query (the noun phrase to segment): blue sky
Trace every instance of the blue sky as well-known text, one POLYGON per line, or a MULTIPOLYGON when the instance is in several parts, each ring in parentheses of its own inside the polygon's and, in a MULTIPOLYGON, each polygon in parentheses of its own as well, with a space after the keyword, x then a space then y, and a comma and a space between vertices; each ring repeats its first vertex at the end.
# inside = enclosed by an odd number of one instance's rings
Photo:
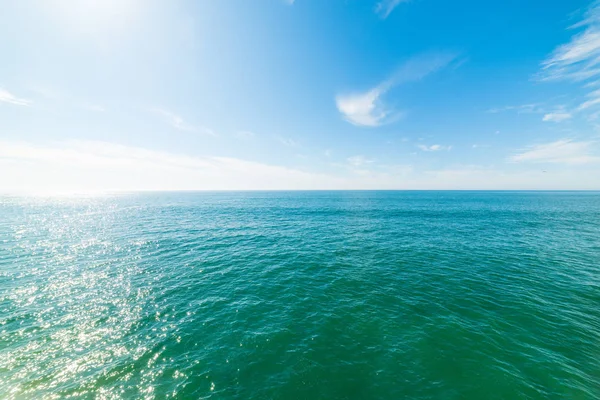
POLYGON ((27 0, 3 3, 0 24, 0 191, 44 191, 255 189, 600 189, 600 2, 544 0, 489 2, 470 0, 338 0, 176 1, 140 0, 27 0))

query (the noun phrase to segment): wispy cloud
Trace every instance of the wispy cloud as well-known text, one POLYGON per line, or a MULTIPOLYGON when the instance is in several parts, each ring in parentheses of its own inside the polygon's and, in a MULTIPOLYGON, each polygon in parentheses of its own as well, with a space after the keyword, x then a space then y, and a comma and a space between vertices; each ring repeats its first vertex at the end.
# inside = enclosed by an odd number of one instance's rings
POLYGON ((565 112, 559 112, 555 113, 549 113, 544 115, 543 120, 543 121, 548 122, 561 122, 572 118, 572 114, 565 112))
POLYGON ((586 175, 575 169, 559 168, 554 172, 543 173, 537 166, 519 168, 511 172, 474 166, 451 166, 435 171, 419 171, 408 165, 376 165, 365 158, 360 167, 354 167, 346 160, 336 174, 315 173, 299 169, 227 157, 202 157, 96 141, 56 142, 52 144, 0 141, 0 171, 11 171, 6 174, 0 174, 0 192, 82 192, 152 190, 250 190, 327 189, 598 189, 600 185, 600 169, 586 169, 586 175))
MULTIPOLYGON (((597 88, 600 83, 600 1, 596 0, 592 2, 579 22, 569 27, 576 32, 567 43, 558 46, 542 64, 542 68, 537 77, 542 80, 565 80, 577 82, 586 82, 582 85, 587 88, 597 88)), ((596 89, 586 95, 587 100, 581 101, 581 104, 570 112, 553 112, 545 115, 543 121, 561 122, 579 114, 593 113, 587 116, 589 120, 593 120, 598 113, 589 109, 600 106, 600 90, 596 89)))
POLYGON ((567 111, 567 106, 561 105, 550 106, 542 103, 531 103, 529 104, 517 105, 494 108, 487 111, 490 113, 498 113, 510 111, 513 111, 519 114, 544 114, 542 120, 546 122, 561 122, 573 118, 573 113, 567 111))
POLYGON ((488 144, 473 144, 472 147, 473 149, 484 148, 488 148, 492 146, 488 144))
POLYGON ((358 126, 375 127, 390 122, 399 117, 401 113, 385 105, 380 98, 396 86, 411 81, 417 81, 445 67, 457 57, 452 53, 427 53, 413 58, 404 63, 393 75, 373 88, 361 93, 340 94, 336 96, 336 103, 338 110, 346 121, 358 126))
POLYGON ((445 146, 443 145, 435 144, 430 146, 424 145, 417 145, 418 148, 423 151, 429 152, 446 150, 448 151, 452 149, 452 146, 445 146))
POLYGON ((276 139, 282 144, 286 146, 293 147, 299 147, 300 145, 297 141, 293 140, 293 139, 280 136, 275 136, 276 139))
POLYGON ((584 29, 572 37, 569 42, 558 47, 554 51, 542 64, 543 69, 540 77, 544 80, 566 79, 576 81, 582 81, 597 77, 600 73, 600 2, 595 0, 585 14, 584 19, 570 28, 573 29, 584 29))
POLYGON ((517 162, 546 163, 577 164, 583 164, 596 162, 600 162, 600 157, 591 154, 595 143, 591 141, 576 141, 569 139, 563 139, 553 142, 531 146, 510 157, 508 161, 517 162))
POLYGON ((376 4, 375 9, 375 13, 379 15, 381 19, 386 19, 396 7, 402 3, 406 3, 411 0, 382 0, 376 4))
POLYGON ((194 126, 189 124, 184 121, 182 117, 165 109, 156 108, 152 111, 163 117, 164 120, 176 129, 183 131, 203 133, 212 136, 218 136, 212 129, 200 126, 194 126))
POLYGON ((172 126, 177 129, 185 131, 194 131, 196 128, 184 122, 183 118, 178 115, 166 110, 157 108, 158 109, 154 109, 155 112, 163 117, 163 119, 169 123, 172 126))
POLYGON ((514 105, 501 107, 493 108, 487 111, 490 113, 498 113, 508 111, 515 111, 518 113, 528 114, 529 113, 544 113, 545 111, 541 103, 530 103, 532 104, 514 105))
POLYGON ((354 156, 347 158, 347 163, 353 167, 361 167, 370 164, 374 162, 374 160, 369 159, 362 155, 356 155, 358 156, 354 156))
POLYGON ((26 99, 20 98, 14 95, 7 90, 0 88, 0 102, 4 102, 9 104, 21 106, 28 106, 32 104, 32 101, 26 99))
POLYGON ((342 179, 292 168, 227 157, 199 157, 103 142, 89 141, 75 141, 56 143, 49 145, 4 141, 0 141, 0 171, 10 167, 12 174, 0 174, 0 187, 2 191, 81 191, 144 190, 234 190, 255 189, 340 188, 347 184, 342 179))
POLYGON ((578 108, 577 107, 577 111, 583 111, 597 106, 600 105, 600 89, 599 91, 598 89, 591 92, 586 95, 587 100, 580 104, 578 108))

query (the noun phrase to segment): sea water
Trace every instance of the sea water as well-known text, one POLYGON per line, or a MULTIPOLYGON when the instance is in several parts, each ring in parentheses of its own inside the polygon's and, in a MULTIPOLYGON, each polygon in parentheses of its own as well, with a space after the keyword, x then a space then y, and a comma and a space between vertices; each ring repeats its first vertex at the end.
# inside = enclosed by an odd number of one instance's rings
POLYGON ((600 192, 366 192, 250 192, 144 193, 62 197, 0 197, 0 398, 6 399, 486 399, 600 399, 600 192))

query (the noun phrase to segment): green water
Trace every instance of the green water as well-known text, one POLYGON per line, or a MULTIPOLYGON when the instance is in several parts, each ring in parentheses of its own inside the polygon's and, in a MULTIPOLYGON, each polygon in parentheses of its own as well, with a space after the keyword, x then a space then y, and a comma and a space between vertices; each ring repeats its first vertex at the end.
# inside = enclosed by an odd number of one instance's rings
POLYGON ((600 193, 416 192, 259 192, 225 193, 136 194, 95 197, 0 197, 0 398, 9 399, 421 399, 600 399, 600 193))

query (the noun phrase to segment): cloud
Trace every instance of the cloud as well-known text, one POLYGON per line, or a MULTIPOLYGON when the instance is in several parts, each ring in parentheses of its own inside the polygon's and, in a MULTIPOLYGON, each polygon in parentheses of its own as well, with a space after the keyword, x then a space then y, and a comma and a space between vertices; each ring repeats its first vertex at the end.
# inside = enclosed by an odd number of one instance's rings
POLYGON ((445 146, 437 144, 436 144, 428 146, 426 145, 417 145, 418 148, 423 151, 430 152, 436 151, 447 150, 448 151, 452 149, 452 146, 445 146))
POLYGON ((336 101, 338 110, 347 121, 355 125, 362 126, 376 127, 382 124, 389 113, 379 101, 379 98, 382 93, 380 89, 376 88, 368 92, 360 94, 337 96, 336 101))
POLYGON ((488 148, 492 146, 488 144, 473 144, 472 147, 473 148, 475 149, 480 148, 488 148))
POLYGON ((9 104, 21 106, 28 106, 32 104, 30 100, 19 98, 8 91, 2 88, 0 88, 0 102, 4 102, 9 104))
POLYGON ((193 132, 197 132, 205 134, 216 137, 217 135, 214 131, 208 128, 199 126, 194 126, 187 123, 178 115, 163 109, 157 108, 152 111, 163 117, 164 120, 176 129, 183 131, 193 132))
MULTIPOLYGON (((51 144, 4 141, 0 140, 0 170, 8 172, 0 175, 0 191, 5 192, 27 192, 44 193, 161 190, 264 190, 357 189, 600 189, 600 170, 586 167, 585 173, 580 169, 567 169, 562 167, 544 174, 538 166, 527 170, 527 163, 517 171, 508 172, 477 166, 451 166, 440 170, 420 171, 411 166, 403 165, 378 165, 376 169, 360 168, 341 168, 337 174, 327 174, 228 157, 200 157, 103 142, 87 141, 56 142, 51 144)), ((366 158, 365 163, 371 165, 366 158)))
POLYGON ((559 168, 554 171, 543 171, 538 167, 511 172, 480 166, 458 166, 435 170, 427 171, 422 175, 421 185, 415 185, 417 189, 425 189, 434 188, 438 190, 559 190, 595 190, 600 187, 600 170, 593 170, 589 176, 584 176, 579 169, 571 169, 559 168))
POLYGON ((488 110, 489 113, 498 113, 508 111, 515 111, 520 114, 537 113, 545 113, 544 109, 541 103, 532 103, 528 104, 513 106, 507 106, 495 108, 488 110))
POLYGON ((542 67, 541 79, 546 80, 560 80, 565 79, 575 81, 583 81, 595 77, 600 74, 600 2, 594 1, 585 14, 584 19, 570 28, 584 30, 574 35, 569 42, 560 46, 543 62, 542 67))
POLYGON ((594 90, 586 95, 586 96, 589 100, 584 101, 586 102, 581 103, 577 109, 577 111, 583 111, 596 106, 600 103, 600 90, 594 90))
POLYGON ((336 105, 343 118, 349 122, 358 126, 374 127, 391 122, 402 114, 390 108, 382 102, 381 97, 396 86, 408 82, 417 81, 445 67, 455 59, 457 55, 450 53, 428 53, 414 57, 401 65, 391 77, 365 92, 336 95, 336 105))
POLYGON ((287 138, 279 136, 275 136, 276 139, 282 144, 286 146, 293 147, 299 147, 300 145, 298 142, 290 138, 287 138))
POLYGON ((358 156, 354 156, 347 158, 347 160, 348 164, 354 167, 361 167, 374 162, 374 160, 369 159, 364 156, 360 155, 356 155, 358 156))
POLYGON ((544 114, 542 120, 546 122, 562 122, 573 117, 571 113, 566 111, 566 107, 563 105, 559 105, 552 107, 545 106, 541 103, 530 103, 521 105, 500 107, 488 110, 489 113, 498 113, 508 111, 514 111, 520 114, 544 114), (549 111, 551 107, 553 111, 549 111))
POLYGON ((561 122, 572 118, 572 116, 570 113, 562 112, 558 112, 556 113, 549 113, 544 115, 543 120, 543 121, 548 122, 561 122))
POLYGON ((341 188, 347 183, 343 179, 300 170, 228 157, 197 157, 97 141, 75 141, 56 143, 49 145, 0 141, 0 170, 11 172, 0 175, 0 188, 7 192, 65 192, 155 190, 235 190, 258 189, 287 189, 310 188, 314 189, 341 188))
POLYGON ((382 0, 376 4, 375 9, 375 13, 379 15, 381 19, 386 19, 395 8, 402 3, 405 3, 411 0, 382 0))
POLYGON ((509 157, 509 161, 516 162, 545 163, 576 164, 583 164, 599 162, 600 158, 590 154, 595 143, 591 141, 576 141, 569 139, 563 139, 554 142, 531 146, 521 152, 509 157))

